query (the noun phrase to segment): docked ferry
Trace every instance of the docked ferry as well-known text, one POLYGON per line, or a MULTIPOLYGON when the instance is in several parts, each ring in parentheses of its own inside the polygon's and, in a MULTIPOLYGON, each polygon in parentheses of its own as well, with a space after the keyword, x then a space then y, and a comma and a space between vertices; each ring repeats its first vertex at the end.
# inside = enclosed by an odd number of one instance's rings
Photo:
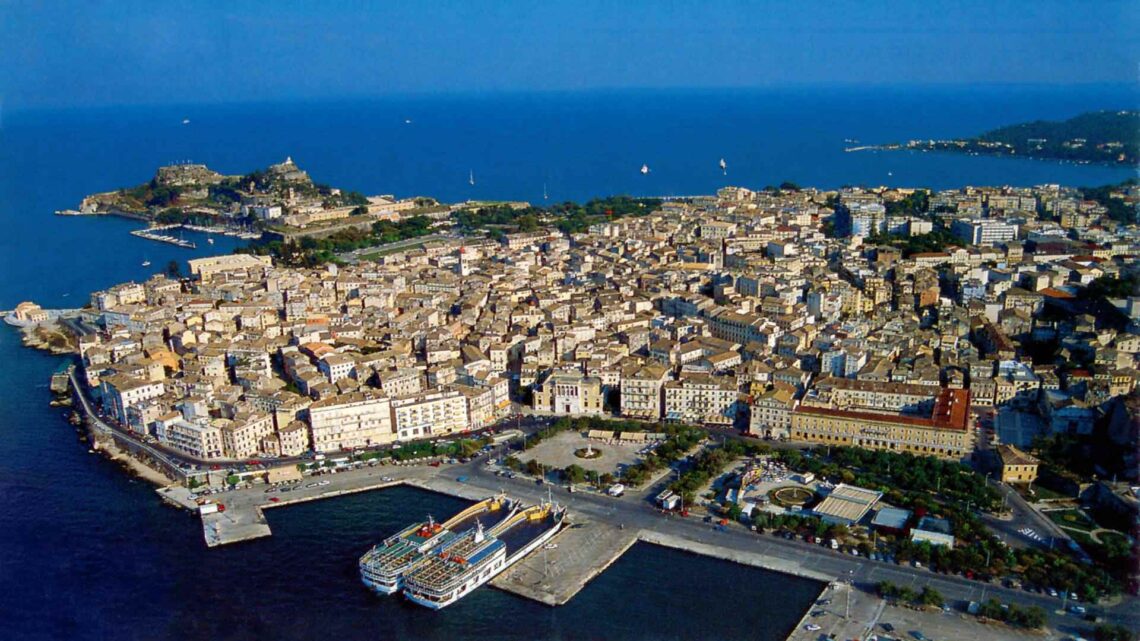
POLYGON ((372 548, 359 559, 359 566, 363 583, 370 589, 380 594, 393 594, 401 589, 405 575, 427 559, 432 551, 443 549, 460 540, 462 534, 481 518, 493 518, 507 513, 511 501, 502 496, 496 496, 477 503, 459 513, 444 523, 437 523, 429 516, 427 521, 413 525, 387 539, 372 548))
POLYGON ((432 609, 439 610, 459 600, 547 542, 562 528, 565 514, 565 509, 552 503, 544 503, 517 512, 496 526, 486 529, 479 523, 474 530, 461 535, 446 546, 433 551, 428 558, 406 574, 403 584, 404 594, 410 601, 432 609))

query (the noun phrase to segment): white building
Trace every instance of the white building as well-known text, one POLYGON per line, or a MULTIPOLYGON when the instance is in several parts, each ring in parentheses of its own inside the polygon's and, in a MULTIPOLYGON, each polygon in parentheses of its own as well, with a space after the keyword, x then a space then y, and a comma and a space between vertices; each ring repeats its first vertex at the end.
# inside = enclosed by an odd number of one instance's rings
POLYGON ((468 431, 469 427, 466 397, 458 391, 447 390, 418 394, 408 397, 393 400, 391 404, 395 431, 400 441, 430 436, 440 436, 468 431))
POLYGON ((306 410, 309 422, 314 452, 327 452, 390 443, 397 438, 392 428, 391 403, 387 397, 375 395, 369 392, 356 392, 317 401, 306 410))
POLYGON ((178 419, 170 422, 161 422, 157 424, 156 435, 159 441, 169 447, 190 456, 201 459, 223 458, 223 443, 221 430, 217 427, 207 424, 201 424, 178 419))
POLYGON ((128 421, 127 409, 132 406, 165 394, 165 385, 161 382, 144 381, 125 374, 114 374, 110 376, 102 377, 100 383, 100 393, 104 402, 105 409, 120 423, 126 425, 128 421))
POLYGON ((974 245, 992 245, 1017 239, 1018 225, 994 219, 974 219, 970 220, 955 220, 951 227, 952 234, 966 243, 974 245))
POLYGON ((737 415, 739 394, 732 379, 726 380, 703 375, 690 375, 676 381, 669 381, 664 384, 664 411, 666 419, 690 423, 702 423, 731 425, 737 415))

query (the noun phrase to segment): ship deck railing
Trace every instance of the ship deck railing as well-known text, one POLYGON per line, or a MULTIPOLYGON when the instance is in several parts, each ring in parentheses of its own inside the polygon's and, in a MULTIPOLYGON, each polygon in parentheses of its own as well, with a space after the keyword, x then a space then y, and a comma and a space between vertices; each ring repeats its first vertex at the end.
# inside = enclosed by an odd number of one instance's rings
POLYGON ((461 563, 450 558, 446 559, 440 556, 434 556, 407 578, 407 586, 412 587, 418 587, 431 591, 440 591, 459 578, 466 572, 470 570, 502 544, 496 539, 489 538, 473 546, 464 546, 462 552, 456 550, 453 555, 463 557, 467 562, 461 563))

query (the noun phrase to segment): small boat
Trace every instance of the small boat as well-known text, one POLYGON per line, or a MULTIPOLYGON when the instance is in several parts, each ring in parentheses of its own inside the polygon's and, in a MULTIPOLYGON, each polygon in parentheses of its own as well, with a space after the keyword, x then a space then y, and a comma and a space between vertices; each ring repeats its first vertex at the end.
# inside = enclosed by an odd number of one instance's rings
POLYGON ((144 267, 149 267, 151 264, 152 263, 148 260, 145 260, 140 264, 144 267))
POLYGON ((412 124, 413 121, 410 119, 405 119, 405 124, 412 124))
POLYGON ((651 172, 647 164, 643 164, 643 165, 640 170, 640 172, 644 175, 646 175, 651 172))
POLYGON ((719 162, 719 165, 724 175, 727 175, 727 164, 725 159, 721 158, 719 162))
POLYGON ((544 200, 548 200, 547 186, 544 182, 543 187, 543 198, 544 200))
POLYGON ((208 237, 207 239, 207 243, 211 245, 213 245, 215 241, 214 240, 212 237, 208 237))
POLYGON ((469 184, 472 185, 472 186, 476 184, 474 179, 473 170, 471 170, 469 174, 469 184))
POLYGON ((182 120, 182 124, 185 125, 186 125, 190 124, 191 120, 187 118, 182 120))

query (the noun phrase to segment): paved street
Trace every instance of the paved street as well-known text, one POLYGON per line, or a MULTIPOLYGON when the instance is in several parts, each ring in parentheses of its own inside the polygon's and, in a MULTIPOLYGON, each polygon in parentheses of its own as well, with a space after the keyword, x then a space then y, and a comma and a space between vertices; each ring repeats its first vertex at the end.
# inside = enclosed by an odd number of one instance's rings
MULTIPOLYGON (((1050 613, 1050 625, 1073 625, 1073 616, 1055 612, 1060 606, 1060 600, 1048 596, 981 583, 960 577, 935 574, 927 570, 851 557, 797 540, 790 541, 769 535, 758 535, 739 525, 733 525, 725 531, 718 531, 698 519, 664 516, 651 504, 651 497, 658 488, 654 485, 616 498, 593 492, 567 493, 565 489, 537 485, 534 480, 523 476, 512 479, 496 476, 481 456, 467 464, 436 468, 424 466, 383 466, 346 472, 321 478, 330 481, 329 486, 300 489, 290 500, 308 499, 371 488, 381 484, 380 477, 390 476, 397 480, 409 479, 424 487, 446 485, 446 491, 474 499, 502 490, 526 501, 536 502, 546 497, 548 491, 557 492, 558 500, 571 510, 601 521, 625 527, 661 531, 705 544, 775 557, 794 559, 804 571, 853 580, 865 590, 884 580, 918 589, 929 585, 951 600, 976 601, 992 597, 1008 602, 1040 606, 1050 613), (461 476, 467 479, 461 484, 454 480, 461 476)), ((1136 598, 1126 597, 1121 604, 1109 607, 1090 606, 1090 612, 1106 615, 1110 620, 1140 629, 1140 611, 1135 606, 1136 598)), ((221 500, 238 508, 269 504, 263 486, 219 495, 221 500)), ((1005 526, 1016 530, 1021 522, 1033 522, 1043 534, 1052 530, 1042 522, 1044 518, 1015 497, 1009 497, 1016 517, 1005 526)), ((170 455, 136 439, 136 444, 164 458, 170 455)), ((531 419, 523 430, 537 429, 539 422, 531 419)), ((100 429, 113 429, 104 423, 100 429)), ((88 399, 79 395, 86 406, 88 399)))

